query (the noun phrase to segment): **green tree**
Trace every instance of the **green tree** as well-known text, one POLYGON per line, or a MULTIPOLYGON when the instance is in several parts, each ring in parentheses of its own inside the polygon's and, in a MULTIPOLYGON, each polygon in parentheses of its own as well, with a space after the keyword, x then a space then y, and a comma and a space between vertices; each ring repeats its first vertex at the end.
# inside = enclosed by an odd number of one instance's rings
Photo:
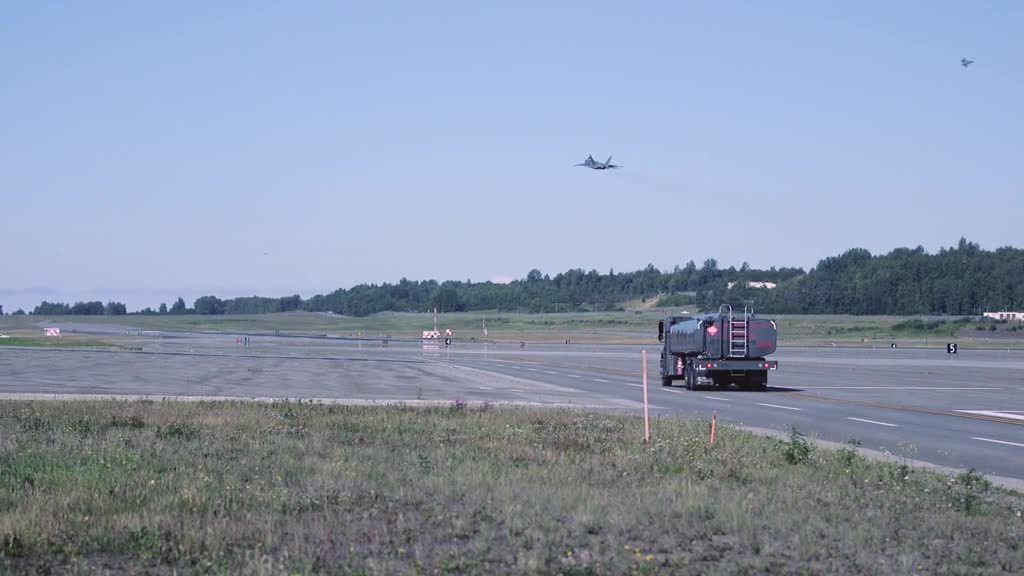
POLYGON ((159 306, 158 313, 161 314, 167 314, 168 311, 166 303, 161 303, 159 306))
POLYGON ((104 312, 107 315, 123 315, 127 314, 126 304, 122 304, 124 303, 109 301, 105 307, 104 312))
POLYGON ((70 314, 75 315, 104 315, 105 311, 105 308, 102 302, 98 301, 92 301, 88 302, 76 302, 70 309, 70 314))
POLYGON ((35 315, 66 315, 71 314, 71 307, 63 303, 51 303, 44 300, 40 305, 36 306, 32 313, 35 315))
POLYGON ((187 313, 186 305, 183 298, 179 297, 172 305, 170 310, 170 314, 183 314, 187 313))
POLYGON ((224 314, 224 302, 214 296, 204 296, 197 299, 194 304, 193 309, 195 314, 206 315, 224 314))
POLYGON ((432 298, 432 305, 436 306, 441 312, 451 312, 463 310, 457 290, 455 286, 447 285, 438 288, 435 292, 432 298))
POLYGON ((11 315, 16 316, 21 316, 26 315, 25 311, 23 309, 19 308, 11 315))

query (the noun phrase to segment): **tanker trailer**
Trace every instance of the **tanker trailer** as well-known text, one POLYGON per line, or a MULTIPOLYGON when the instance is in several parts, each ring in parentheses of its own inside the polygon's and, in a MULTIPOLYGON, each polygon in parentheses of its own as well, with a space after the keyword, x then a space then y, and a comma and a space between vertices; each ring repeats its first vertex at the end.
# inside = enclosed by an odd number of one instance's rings
POLYGON ((659 322, 659 341, 663 343, 660 365, 663 386, 672 386, 673 380, 684 380, 686 389, 693 390, 698 386, 708 384, 723 388, 735 384, 746 389, 765 391, 767 387, 767 373, 777 369, 778 362, 764 357, 775 352, 777 345, 777 327, 774 321, 755 317, 752 308, 745 307, 742 316, 734 314, 731 305, 722 305, 718 312, 697 317, 685 316, 671 316, 659 322))

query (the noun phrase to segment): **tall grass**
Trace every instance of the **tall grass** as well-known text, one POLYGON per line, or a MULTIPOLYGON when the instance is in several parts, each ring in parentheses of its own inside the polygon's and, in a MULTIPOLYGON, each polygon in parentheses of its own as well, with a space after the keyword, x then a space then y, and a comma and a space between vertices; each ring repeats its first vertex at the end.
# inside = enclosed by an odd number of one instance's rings
POLYGON ((852 448, 836 453, 814 450, 797 432, 785 443, 721 426, 714 447, 707 446, 707 422, 659 420, 654 425, 654 442, 643 445, 635 418, 584 412, 470 408, 461 403, 442 408, 352 407, 299 403, 7 402, 0 402, 0 567, 13 571, 140 571, 212 573, 521 573, 610 574, 635 573, 1011 573, 1024 571, 1024 498, 993 488, 977 476, 948 477, 864 460, 852 448))

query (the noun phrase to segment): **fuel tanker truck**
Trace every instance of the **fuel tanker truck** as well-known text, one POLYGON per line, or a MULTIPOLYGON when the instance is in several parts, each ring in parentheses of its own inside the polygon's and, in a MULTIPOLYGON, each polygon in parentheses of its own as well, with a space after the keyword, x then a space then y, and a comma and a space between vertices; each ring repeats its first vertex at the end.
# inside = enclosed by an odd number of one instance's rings
POLYGON ((663 386, 672 386, 673 380, 684 380, 686 389, 693 390, 698 386, 708 384, 724 388, 733 383, 745 389, 764 391, 767 387, 767 373, 777 369, 778 362, 764 357, 775 352, 777 345, 777 327, 774 321, 755 317, 751 307, 745 307, 742 316, 734 315, 731 305, 722 305, 718 312, 699 317, 683 316, 671 316, 659 322, 658 340, 664 344, 661 354, 661 374, 663 386))

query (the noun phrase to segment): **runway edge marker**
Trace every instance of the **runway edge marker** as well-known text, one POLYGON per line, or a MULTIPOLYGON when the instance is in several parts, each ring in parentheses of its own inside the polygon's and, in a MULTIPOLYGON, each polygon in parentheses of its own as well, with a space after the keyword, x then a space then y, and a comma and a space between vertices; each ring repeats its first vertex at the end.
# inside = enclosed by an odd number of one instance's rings
POLYGON ((644 411, 644 441, 650 443, 649 411, 648 405, 647 366, 647 357, 646 350, 642 350, 643 397, 644 411))

